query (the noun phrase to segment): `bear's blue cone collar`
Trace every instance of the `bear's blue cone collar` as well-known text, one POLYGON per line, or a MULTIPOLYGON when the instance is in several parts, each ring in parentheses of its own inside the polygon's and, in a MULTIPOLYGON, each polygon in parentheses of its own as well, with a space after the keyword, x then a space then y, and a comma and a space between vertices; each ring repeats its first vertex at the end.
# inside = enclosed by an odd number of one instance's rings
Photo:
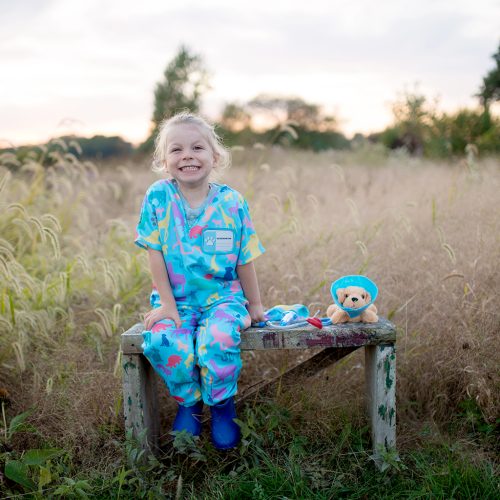
POLYGON ((365 276, 361 275, 349 275, 340 278, 331 284, 331 294, 336 305, 348 313, 351 318, 358 316, 374 302, 378 294, 378 289, 375 283, 365 276), (356 286, 364 288, 371 295, 371 302, 362 307, 357 309, 345 307, 339 303, 336 292, 340 288, 345 288, 350 286, 356 286))

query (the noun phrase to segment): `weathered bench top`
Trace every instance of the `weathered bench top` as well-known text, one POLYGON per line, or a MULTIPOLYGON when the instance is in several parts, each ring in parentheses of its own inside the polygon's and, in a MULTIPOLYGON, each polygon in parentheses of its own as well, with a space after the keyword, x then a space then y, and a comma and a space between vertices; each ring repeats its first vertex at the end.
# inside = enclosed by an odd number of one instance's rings
MULTIPOLYGON (((394 325, 383 317, 376 323, 349 323, 327 326, 320 329, 316 328, 311 325, 289 329, 275 329, 268 327, 253 327, 241 332, 241 342, 240 349, 245 350, 284 349, 300 349, 316 347, 358 347, 369 345, 392 343, 396 342, 396 330, 394 325)), ((142 353, 142 332, 144 328, 142 323, 137 323, 121 336, 121 346, 124 354, 137 354, 142 353)))

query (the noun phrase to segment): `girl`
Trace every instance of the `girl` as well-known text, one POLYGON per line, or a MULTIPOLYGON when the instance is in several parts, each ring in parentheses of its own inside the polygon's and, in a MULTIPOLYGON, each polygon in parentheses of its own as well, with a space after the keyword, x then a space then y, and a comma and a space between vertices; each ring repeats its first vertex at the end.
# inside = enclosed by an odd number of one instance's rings
POLYGON ((157 181, 148 189, 143 202, 135 243, 148 251, 153 287, 150 302, 152 309, 145 315, 144 354, 164 381, 179 406, 173 426, 174 431, 186 430, 197 437, 202 432, 200 419, 204 403, 210 406, 212 441, 218 449, 234 448, 240 440, 240 428, 233 420, 236 416, 233 397, 237 390, 237 382, 241 367, 240 350, 240 332, 255 322, 265 321, 253 260, 264 252, 252 224, 247 204, 242 195, 227 186, 210 182, 211 173, 229 164, 229 155, 214 130, 204 119, 190 113, 180 113, 162 123, 156 141, 155 160, 160 169, 167 171, 171 179, 157 181))

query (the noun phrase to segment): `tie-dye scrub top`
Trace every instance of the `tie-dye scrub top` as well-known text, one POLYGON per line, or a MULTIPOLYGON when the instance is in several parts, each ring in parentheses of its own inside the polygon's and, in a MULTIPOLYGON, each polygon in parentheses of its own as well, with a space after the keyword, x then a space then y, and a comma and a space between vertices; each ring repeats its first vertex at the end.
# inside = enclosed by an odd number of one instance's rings
MULTIPOLYGON (((183 304, 202 307, 206 307, 230 300, 244 301, 244 295, 236 273, 236 266, 248 263, 263 253, 264 249, 259 240, 251 220, 247 203, 241 194, 226 185, 212 184, 204 209, 196 220, 188 225, 183 202, 176 182, 172 180, 160 180, 150 186, 143 201, 139 223, 136 230, 135 244, 143 248, 151 248, 162 252, 164 257, 174 297, 179 305, 183 304)), ((159 295, 154 286, 151 296, 151 304, 154 308, 160 304, 159 295)))

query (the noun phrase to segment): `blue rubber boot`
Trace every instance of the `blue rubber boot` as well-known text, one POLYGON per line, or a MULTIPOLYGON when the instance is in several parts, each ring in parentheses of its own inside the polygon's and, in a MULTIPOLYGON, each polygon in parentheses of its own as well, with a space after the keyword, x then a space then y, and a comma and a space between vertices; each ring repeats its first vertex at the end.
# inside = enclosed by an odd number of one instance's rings
POLYGON ((188 407, 180 405, 178 407, 177 413, 174 421, 172 431, 180 431, 185 430, 195 436, 200 436, 202 428, 201 419, 202 419, 203 401, 199 401, 194 405, 188 407))
POLYGON ((211 413, 211 421, 212 441, 215 447, 220 450, 226 450, 236 447, 240 441, 241 437, 240 427, 235 423, 233 419, 236 418, 236 413, 233 396, 224 401, 210 407, 211 413))

